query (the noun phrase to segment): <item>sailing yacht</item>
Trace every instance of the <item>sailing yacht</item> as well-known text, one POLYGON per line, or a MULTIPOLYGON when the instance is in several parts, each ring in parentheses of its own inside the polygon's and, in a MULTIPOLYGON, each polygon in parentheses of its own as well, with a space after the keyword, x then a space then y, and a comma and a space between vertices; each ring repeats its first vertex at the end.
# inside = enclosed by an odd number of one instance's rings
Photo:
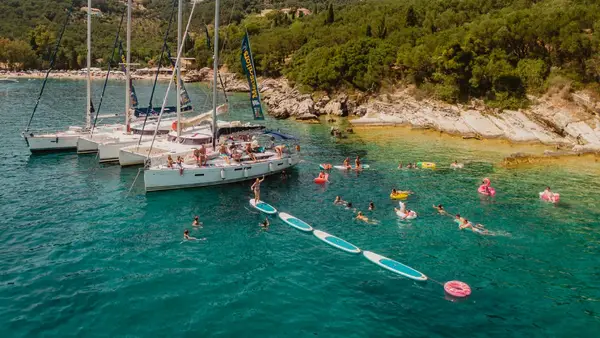
MULTIPOLYGON (((131 77, 130 65, 131 27, 132 23, 131 18, 132 2, 129 0, 127 8, 127 49, 125 54, 121 44, 119 47, 119 55, 121 59, 122 70, 126 75, 125 124, 111 130, 97 130, 93 128, 88 135, 80 137, 77 143, 77 152, 81 154, 99 152, 99 161, 104 163, 117 161, 119 149, 136 143, 151 140, 156 126, 156 118, 159 113, 152 108, 152 102, 158 77, 155 77, 153 89, 150 98, 149 108, 138 108, 138 101, 131 77), (131 119, 132 111, 134 117, 131 119)), ((179 100, 176 107, 165 107, 163 113, 171 113, 192 112, 193 108, 188 94, 183 82, 179 79, 178 88, 179 100)), ((163 120, 158 126, 157 135, 164 136, 171 131, 171 125, 175 119, 171 118, 163 120)), ((175 1, 162 47, 160 61, 165 51, 170 61, 172 57, 166 43, 174 13, 175 1)), ((182 4, 180 0, 178 6, 180 13, 182 4)), ((159 61, 159 70, 161 65, 159 61)))
MULTIPOLYGON (((294 166, 300 162, 299 151, 286 152, 286 148, 282 145, 253 153, 244 154, 239 147, 249 146, 246 141, 236 144, 231 139, 222 143, 225 147, 231 149, 231 160, 228 155, 222 156, 215 151, 208 154, 208 161, 204 164, 179 163, 175 165, 171 163, 165 163, 164 158, 151 158, 152 144, 148 150, 148 166, 144 171, 145 191, 154 191, 207 186, 231 183, 279 173, 294 166)), ((249 38, 246 32, 242 45, 242 65, 245 70, 250 87, 251 102, 255 119, 262 119, 263 117, 253 60, 250 50, 249 38)), ((219 0, 215 0, 215 20, 213 90, 212 142, 214 150, 219 138, 217 116, 217 82, 219 34, 219 0)), ((178 63, 182 52, 180 47, 176 63, 178 63)))
POLYGON ((73 4, 70 8, 65 22, 62 28, 54 51, 51 60, 50 66, 46 73, 45 78, 28 124, 22 135, 32 153, 40 152, 71 151, 77 149, 77 141, 80 136, 86 135, 91 126, 91 117, 93 110, 91 99, 91 18, 91 0, 88 0, 87 23, 87 96, 86 127, 71 126, 65 131, 61 131, 49 133, 37 133, 30 130, 30 126, 38 106, 46 84, 50 72, 53 68, 59 46, 71 16, 73 9, 73 4))

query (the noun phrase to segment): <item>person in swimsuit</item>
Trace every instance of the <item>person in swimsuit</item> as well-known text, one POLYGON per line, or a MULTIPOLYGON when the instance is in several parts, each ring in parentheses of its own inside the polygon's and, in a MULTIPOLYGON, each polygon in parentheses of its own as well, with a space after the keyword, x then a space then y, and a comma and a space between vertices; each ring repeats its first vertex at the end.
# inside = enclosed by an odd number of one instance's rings
POLYGON ((197 238, 190 236, 189 235, 189 230, 185 229, 187 230, 184 230, 184 240, 197 240, 197 238))
POLYGON ((464 229, 469 228, 473 230, 473 224, 466 219, 464 218, 463 217, 462 222, 459 226, 459 230, 463 230, 464 229))
POLYGON ((258 203, 260 200, 260 184, 264 181, 265 177, 263 175, 262 179, 257 178, 251 188, 254 193, 255 198, 255 202, 258 203))
POLYGON ((547 186, 542 195, 543 196, 550 200, 553 200, 554 196, 554 194, 551 190, 549 186, 547 186))
POLYGON ((229 153, 225 143, 222 143, 219 148, 219 153, 221 158, 222 157, 225 161, 228 166, 230 164, 229 153))
POLYGON ((357 214, 356 219, 362 221, 367 222, 368 224, 369 220, 368 217, 366 217, 360 210, 357 214))
POLYGON ((201 226, 202 224, 203 223, 199 222, 199 216, 195 216, 193 221, 192 226, 201 226))
POLYGON ((297 144, 295 147, 295 149, 299 154, 300 150, 300 145, 297 144))
POLYGON ((399 162, 398 169, 402 169, 403 167, 403 166, 402 162, 399 162))
POLYGON ((369 204, 368 210, 371 211, 375 210, 375 207, 373 202, 371 201, 369 204))
POLYGON ((322 171, 321 171, 318 176, 319 179, 324 179, 325 177, 325 173, 322 171))
POLYGON ((347 170, 351 169, 351 167, 349 163, 350 159, 349 161, 349 157, 348 157, 344 160, 343 165, 347 170))
POLYGON ((177 160, 176 162, 179 168, 179 171, 180 175, 183 175, 183 169, 184 171, 183 164, 183 158, 181 156, 177 156, 177 160))
POLYGON ((274 147, 275 151, 276 150, 278 157, 278 158, 282 158, 283 157, 283 153, 286 147, 285 145, 279 145, 274 147))
POLYGON ((171 155, 168 155, 167 160, 167 167, 172 169, 174 166, 174 162, 175 164, 174 160, 173 160, 171 155))
POLYGON ((335 200, 334 201, 334 205, 342 205, 346 204, 346 202, 342 200, 340 196, 336 196, 335 200))
POLYGON ((250 143, 247 143, 245 148, 246 152, 251 159, 256 162, 257 160, 254 154, 250 143))
POLYGON ((434 205, 433 204, 433 208, 437 210, 439 214, 444 215, 448 215, 447 211, 444 208, 442 204, 440 204, 436 206, 434 205))
POLYGON ((264 228, 268 228, 270 224, 268 218, 265 218, 265 220, 259 224, 260 226, 264 228))
POLYGON ((355 164, 356 170, 360 170, 362 169, 361 164, 360 158, 358 155, 355 160, 355 164))

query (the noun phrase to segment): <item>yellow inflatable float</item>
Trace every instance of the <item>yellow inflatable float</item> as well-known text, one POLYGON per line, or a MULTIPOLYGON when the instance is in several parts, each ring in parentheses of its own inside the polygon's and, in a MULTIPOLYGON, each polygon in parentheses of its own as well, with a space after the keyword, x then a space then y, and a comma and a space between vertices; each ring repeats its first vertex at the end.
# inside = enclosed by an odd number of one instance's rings
POLYGON ((417 165, 418 168, 425 169, 434 169, 436 168, 436 164, 432 162, 418 162, 417 165))
POLYGON ((408 198, 409 194, 409 193, 402 191, 398 191, 398 192, 390 194, 390 198, 393 200, 404 199, 408 198))

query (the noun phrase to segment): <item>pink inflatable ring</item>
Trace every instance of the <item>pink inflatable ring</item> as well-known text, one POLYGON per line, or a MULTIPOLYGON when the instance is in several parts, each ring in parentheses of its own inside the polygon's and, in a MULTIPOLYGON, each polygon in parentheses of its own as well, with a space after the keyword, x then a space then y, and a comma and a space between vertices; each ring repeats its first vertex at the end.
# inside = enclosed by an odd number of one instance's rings
POLYGON ((469 296, 471 293, 471 288, 466 283, 459 281, 450 281, 444 284, 444 291, 452 296, 461 298, 469 296))

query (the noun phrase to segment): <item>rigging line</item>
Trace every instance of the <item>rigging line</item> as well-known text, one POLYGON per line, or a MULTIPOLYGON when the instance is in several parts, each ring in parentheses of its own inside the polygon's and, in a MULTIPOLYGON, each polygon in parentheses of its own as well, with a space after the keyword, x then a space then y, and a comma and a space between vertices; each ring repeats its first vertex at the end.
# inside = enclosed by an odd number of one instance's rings
POLYGON ((139 176, 141 171, 142 171, 142 168, 140 168, 139 167, 138 172, 127 194, 127 196, 129 196, 139 176))
MULTIPOLYGON (((150 97, 148 109, 143 123, 141 131, 139 140, 137 145, 139 150, 139 146, 141 143, 143 134, 147 120, 149 115, 152 110, 152 104, 153 98, 158 80, 158 77, 164 56, 165 50, 167 45, 167 41, 168 37, 171 27, 178 1, 177 0, 173 0, 173 3, 170 17, 167 29, 165 33, 162 46, 158 64, 157 71, 155 77, 153 86, 150 97)), ((169 93, 168 89, 166 95, 169 93)), ((157 123, 157 128, 159 126, 157 123)))
POLYGON ((52 70, 54 66, 58 50, 63 36, 72 14, 72 13, 76 0, 72 0, 71 6, 70 7, 66 18, 60 33, 55 48, 51 57, 50 64, 45 76, 42 86, 32 113, 26 128, 24 132, 28 132, 34 116, 45 88, 49 75, 52 70))
POLYGON ((96 110, 96 113, 90 134, 90 136, 93 135, 99 114, 101 109, 104 96, 108 81, 111 68, 111 65, 113 61, 115 50, 119 41, 120 32, 125 15, 127 11, 127 7, 125 7, 123 11, 117 33, 115 38, 111 55, 108 64, 108 68, 107 72, 98 107, 96 110))
MULTIPOLYGON (((167 102, 168 94, 173 83, 174 79, 176 76, 176 72, 174 71, 171 76, 167 89, 158 118, 152 141, 148 153, 147 160, 150 160, 150 157, 152 150, 158 131, 160 124, 165 108, 167 102)), ((192 19, 196 3, 197 2, 193 2, 192 8, 190 14, 182 39, 183 42, 186 39, 192 19)), ((181 55, 183 50, 184 44, 182 43, 179 47, 174 68, 175 70, 179 66, 181 55)))

